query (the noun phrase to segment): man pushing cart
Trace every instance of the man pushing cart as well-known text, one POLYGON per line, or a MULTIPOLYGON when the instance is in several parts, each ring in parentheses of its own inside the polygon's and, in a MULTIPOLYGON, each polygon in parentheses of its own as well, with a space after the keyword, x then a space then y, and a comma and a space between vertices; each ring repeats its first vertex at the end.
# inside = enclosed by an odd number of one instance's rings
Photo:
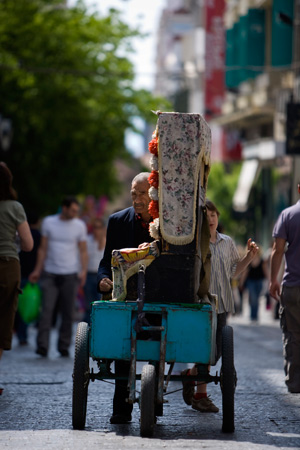
POLYGON ((234 395, 236 383, 233 349, 233 329, 227 325, 223 328, 221 373, 214 376, 209 373, 210 366, 216 364, 216 335, 218 300, 208 291, 210 272, 209 229, 207 224, 204 205, 210 165, 211 134, 208 126, 200 114, 158 113, 157 126, 149 146, 151 154, 151 174, 140 174, 133 180, 131 191, 133 206, 111 216, 108 223, 106 249, 99 267, 99 288, 103 294, 112 293, 111 299, 93 302, 90 328, 86 322, 79 323, 76 337, 73 381, 73 399, 72 416, 74 429, 83 429, 85 425, 87 404, 88 385, 90 380, 115 379, 115 390, 111 423, 126 423, 130 421, 133 404, 138 402, 140 409, 140 431, 142 436, 153 436, 157 416, 163 415, 163 398, 170 380, 184 381, 182 376, 172 374, 174 363, 195 363, 196 375, 189 377, 189 381, 220 383, 223 401, 223 432, 234 432, 234 395), (96 361, 99 369, 98 373, 89 372, 89 358, 96 361), (141 375, 136 374, 136 361, 145 361, 141 375), (141 379, 141 393, 137 393, 136 382, 141 379), (110 372, 111 361, 115 361, 115 373, 110 372), (165 375, 165 363, 169 364, 169 373, 165 375))

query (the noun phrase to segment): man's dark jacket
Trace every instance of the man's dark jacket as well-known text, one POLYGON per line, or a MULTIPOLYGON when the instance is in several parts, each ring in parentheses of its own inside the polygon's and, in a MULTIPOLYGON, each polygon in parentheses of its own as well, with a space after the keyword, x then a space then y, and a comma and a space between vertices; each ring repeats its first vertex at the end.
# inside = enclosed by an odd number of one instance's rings
POLYGON ((111 264, 111 254, 113 249, 130 248, 134 248, 135 246, 134 232, 135 218, 135 211, 133 207, 128 208, 111 215, 108 222, 107 231, 106 244, 103 258, 100 262, 98 270, 97 282, 98 288, 100 281, 104 278, 112 279, 111 264))

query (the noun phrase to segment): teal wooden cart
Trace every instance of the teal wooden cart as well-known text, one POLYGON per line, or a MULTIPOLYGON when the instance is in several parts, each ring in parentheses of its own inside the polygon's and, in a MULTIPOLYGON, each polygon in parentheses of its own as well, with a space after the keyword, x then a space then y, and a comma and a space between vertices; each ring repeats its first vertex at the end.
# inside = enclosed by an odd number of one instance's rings
POLYGON ((151 323, 151 314, 159 318, 159 325, 142 326, 142 331, 147 331, 150 337, 146 340, 139 338, 136 328, 139 312, 139 304, 135 301, 97 301, 92 304, 91 321, 90 328, 86 322, 79 323, 76 336, 73 381, 73 404, 72 408, 73 428, 84 429, 85 425, 89 381, 115 379, 116 375, 109 370, 112 360, 130 361, 130 371, 128 385, 128 402, 133 403, 138 402, 140 409, 140 436, 153 436, 157 415, 163 415, 163 401, 170 381, 183 381, 183 376, 171 374, 175 363, 197 363, 198 375, 188 379, 202 382, 220 384, 222 392, 223 416, 222 431, 227 432, 234 432, 234 394, 237 379, 234 364, 233 331, 230 326, 224 326, 222 340, 222 362, 220 374, 210 375, 208 367, 215 364, 216 333, 217 315, 213 306, 207 303, 175 304, 144 303, 143 311, 151 323), (99 369, 98 374, 91 371, 89 365, 90 358, 96 361, 99 369), (141 374, 136 374, 136 361, 145 361, 141 374), (136 380, 141 380, 140 394, 136 393, 136 380), (165 375, 165 362, 170 365, 169 372, 165 375))

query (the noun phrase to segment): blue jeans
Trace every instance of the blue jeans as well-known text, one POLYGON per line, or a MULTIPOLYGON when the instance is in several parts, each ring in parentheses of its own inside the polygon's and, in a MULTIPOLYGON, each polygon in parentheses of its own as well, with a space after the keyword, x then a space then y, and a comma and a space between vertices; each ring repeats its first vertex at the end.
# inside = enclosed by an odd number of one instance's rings
POLYGON ((249 293, 249 300, 251 313, 250 316, 251 320, 256 320, 258 319, 259 299, 260 294, 262 290, 263 282, 262 278, 257 280, 248 279, 246 285, 248 289, 249 293))

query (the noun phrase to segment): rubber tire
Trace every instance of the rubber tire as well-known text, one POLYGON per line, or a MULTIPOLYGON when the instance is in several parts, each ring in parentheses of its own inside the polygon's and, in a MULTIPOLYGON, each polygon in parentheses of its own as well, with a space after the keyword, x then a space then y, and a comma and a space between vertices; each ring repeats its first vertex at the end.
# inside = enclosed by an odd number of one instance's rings
MULTIPOLYGON (((163 403, 157 403, 157 401, 156 401, 155 410, 155 420, 156 422, 156 417, 162 417, 163 415, 163 403)), ((158 396, 157 397, 158 391, 158 377, 157 375, 156 385, 155 396, 156 400, 157 400, 158 396)), ((159 362, 156 362, 155 365, 154 364, 156 374, 159 374, 159 362)))
POLYGON ((222 400, 223 416, 222 431, 225 433, 233 433, 235 428, 234 419, 234 396, 236 384, 236 373, 234 365, 234 352, 233 331, 232 327, 225 325, 222 331, 222 363, 220 377, 220 382, 222 393, 222 400))
POLYGON ((89 377, 89 325, 85 322, 81 322, 78 324, 75 342, 75 353, 73 375, 73 386, 72 409, 72 424, 74 429, 81 430, 85 428, 87 404, 89 377))
POLYGON ((143 366, 141 377, 141 384, 140 407, 140 435, 143 437, 152 437, 154 429, 155 419, 155 403, 156 381, 156 376, 155 367, 150 364, 143 366))

